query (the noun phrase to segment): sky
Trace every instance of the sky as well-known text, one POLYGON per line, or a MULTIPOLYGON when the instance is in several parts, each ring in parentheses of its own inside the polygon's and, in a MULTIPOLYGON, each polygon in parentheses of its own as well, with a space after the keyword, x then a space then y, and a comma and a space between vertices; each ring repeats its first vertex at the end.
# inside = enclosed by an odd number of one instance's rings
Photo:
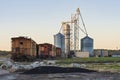
MULTIPOLYGON (((76 9, 79 8, 80 8, 81 13, 85 23, 89 36, 94 39, 94 48, 97 49, 120 49, 120 0, 0 0, 0 50, 11 50, 11 38, 13 37, 24 36, 32 38, 35 41, 39 44, 40 43, 54 43, 54 40, 53 35, 57 34, 58 33, 61 26, 61 22, 65 21, 69 21, 71 17, 71 14, 75 13, 76 9)), ((80 34, 80 39, 84 37, 85 36, 81 31, 80 34)))

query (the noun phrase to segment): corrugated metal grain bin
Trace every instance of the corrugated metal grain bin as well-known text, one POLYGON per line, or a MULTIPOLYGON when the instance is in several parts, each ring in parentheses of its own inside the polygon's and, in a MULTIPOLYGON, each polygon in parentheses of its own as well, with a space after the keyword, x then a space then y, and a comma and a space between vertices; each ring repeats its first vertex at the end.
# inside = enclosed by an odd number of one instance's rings
POLYGON ((61 48, 61 49, 64 54, 65 46, 64 35, 60 33, 59 33, 55 35, 54 36, 54 45, 59 48, 61 48))
POLYGON ((81 51, 85 52, 89 52, 89 56, 92 56, 90 57, 94 56, 93 51, 93 39, 87 36, 81 39, 81 51))

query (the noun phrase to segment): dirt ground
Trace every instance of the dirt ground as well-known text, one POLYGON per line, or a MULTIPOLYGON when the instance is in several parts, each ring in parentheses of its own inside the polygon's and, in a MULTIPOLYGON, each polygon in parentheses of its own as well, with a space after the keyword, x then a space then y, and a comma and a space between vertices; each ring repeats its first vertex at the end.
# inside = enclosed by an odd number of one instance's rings
POLYGON ((120 75, 119 77, 120 74, 119 73, 115 73, 101 72, 95 72, 91 73, 64 73, 50 74, 30 74, 28 75, 15 73, 13 74, 0 75, 0 80, 120 80, 120 75))

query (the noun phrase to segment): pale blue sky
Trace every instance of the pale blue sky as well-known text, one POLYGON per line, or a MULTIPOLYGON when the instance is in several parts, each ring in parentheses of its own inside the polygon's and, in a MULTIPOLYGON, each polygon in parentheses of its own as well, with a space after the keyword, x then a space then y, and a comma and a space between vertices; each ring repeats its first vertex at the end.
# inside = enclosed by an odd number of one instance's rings
MULTIPOLYGON (((94 38, 94 48, 96 49, 100 48, 111 49, 115 49, 118 47, 120 50, 120 0, 0 0, 0 38, 1 36, 0 43, 0 50, 10 50, 11 48, 11 37, 23 36, 27 36, 30 37, 38 43, 45 43, 43 42, 53 43, 53 35, 57 33, 59 31, 61 24, 62 21, 66 21, 70 20, 71 14, 75 12, 75 10, 79 7, 81 11, 83 18, 85 22, 88 33, 90 36, 90 37, 94 38)), ((84 37, 83 33, 80 33, 80 38, 84 37)))

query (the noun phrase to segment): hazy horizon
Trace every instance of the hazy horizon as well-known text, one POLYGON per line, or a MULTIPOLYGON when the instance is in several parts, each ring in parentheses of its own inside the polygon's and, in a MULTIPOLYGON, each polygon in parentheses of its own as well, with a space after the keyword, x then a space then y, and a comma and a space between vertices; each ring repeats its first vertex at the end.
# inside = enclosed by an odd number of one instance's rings
MULTIPOLYGON (((120 49, 120 36, 119 38, 120 30, 120 4, 120 0, 73 0, 68 1, 66 0, 19 0, 0 0, 0 38, 1 36, 0 45, 0 50, 11 50, 11 38, 13 37, 26 36, 30 37, 39 44, 40 43, 49 43, 53 44, 54 42, 53 34, 54 35, 58 33, 61 26, 61 22, 70 20, 71 16, 71 14, 75 12, 77 8, 80 8, 81 13, 85 23, 89 36, 94 39, 94 49, 120 49)), ((86 36, 81 32, 80 33, 80 39, 84 37, 86 36)))

